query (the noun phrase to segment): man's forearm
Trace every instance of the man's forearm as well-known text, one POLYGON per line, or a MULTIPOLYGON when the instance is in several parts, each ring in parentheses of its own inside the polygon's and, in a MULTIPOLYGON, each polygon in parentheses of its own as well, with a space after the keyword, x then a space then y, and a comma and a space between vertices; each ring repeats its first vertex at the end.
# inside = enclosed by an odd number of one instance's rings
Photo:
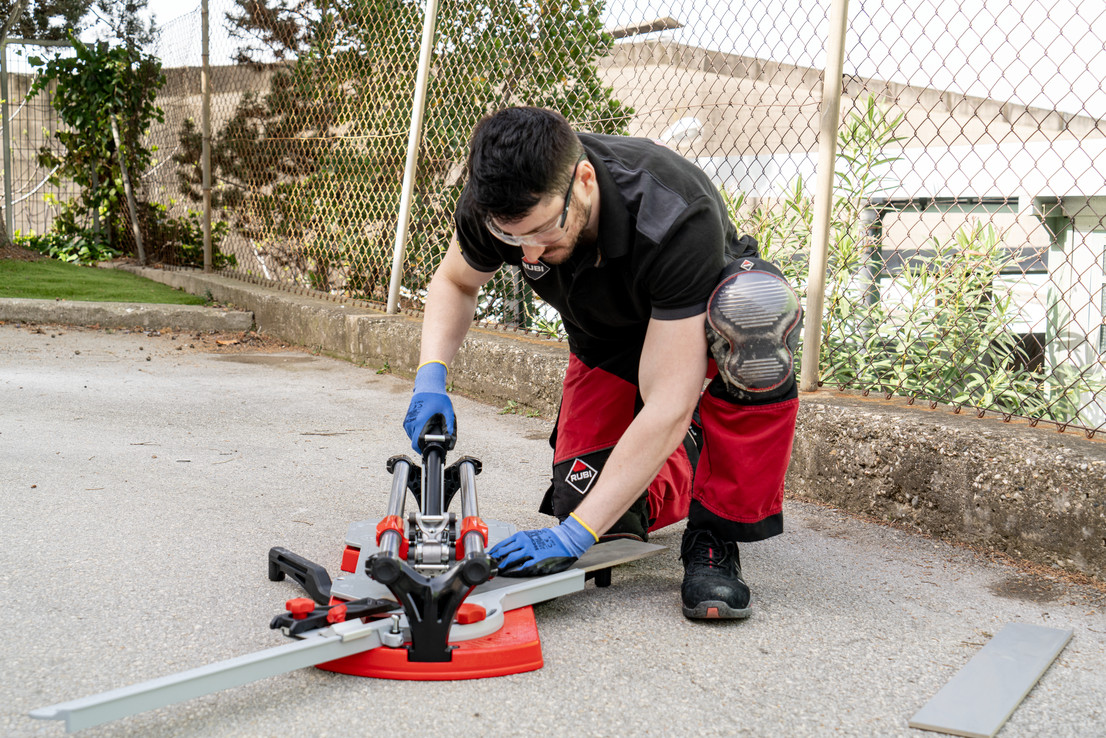
POLYGON ((704 315, 700 314, 689 318, 669 321, 651 320, 643 348, 639 369, 640 389, 644 405, 615 446, 594 487, 577 508, 576 513, 597 535, 610 528, 652 482, 668 458, 683 440, 699 397, 706 371, 706 345, 704 327, 704 315))
POLYGON ((637 415, 611 453, 594 487, 576 509, 577 515, 598 535, 609 529, 646 489, 659 472, 668 458, 684 439, 690 420, 690 412, 681 416, 659 412, 650 413, 647 406, 637 415))
POLYGON ((477 300, 477 293, 466 291, 439 274, 433 278, 429 287, 423 323, 420 356, 420 364, 430 361, 442 361, 448 365, 456 354, 472 322, 477 300))

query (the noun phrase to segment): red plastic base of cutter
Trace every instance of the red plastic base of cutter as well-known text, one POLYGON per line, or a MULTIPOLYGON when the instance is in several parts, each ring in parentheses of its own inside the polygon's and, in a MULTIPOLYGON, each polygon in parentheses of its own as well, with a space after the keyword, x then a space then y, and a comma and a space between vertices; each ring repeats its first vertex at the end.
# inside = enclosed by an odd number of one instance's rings
POLYGON ((319 669, 351 675, 402 680, 450 680, 473 679, 507 675, 540 669, 543 664, 540 640, 532 608, 528 606, 506 612, 502 628, 493 634, 477 639, 455 643, 451 662, 439 663, 407 662, 407 649, 381 647, 318 665, 319 669))

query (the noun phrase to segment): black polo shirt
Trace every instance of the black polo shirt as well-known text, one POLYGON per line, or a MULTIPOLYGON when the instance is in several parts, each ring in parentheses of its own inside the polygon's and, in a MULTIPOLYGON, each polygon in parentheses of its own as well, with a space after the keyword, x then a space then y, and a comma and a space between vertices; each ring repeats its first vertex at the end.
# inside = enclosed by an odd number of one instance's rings
POLYGON ((606 356, 627 349, 640 349, 650 317, 662 320, 685 318, 701 314, 726 262, 727 244, 730 257, 755 255, 755 251, 743 250, 718 189, 698 167, 663 145, 648 139, 579 133, 579 138, 597 174, 600 195, 597 243, 578 246, 565 264, 532 266, 522 262, 522 249, 499 241, 487 231, 482 219, 463 206, 469 200, 462 195, 455 219, 461 252, 468 264, 479 271, 494 272, 504 264, 522 266, 523 278, 543 300, 560 312, 572 351, 582 358, 606 356))

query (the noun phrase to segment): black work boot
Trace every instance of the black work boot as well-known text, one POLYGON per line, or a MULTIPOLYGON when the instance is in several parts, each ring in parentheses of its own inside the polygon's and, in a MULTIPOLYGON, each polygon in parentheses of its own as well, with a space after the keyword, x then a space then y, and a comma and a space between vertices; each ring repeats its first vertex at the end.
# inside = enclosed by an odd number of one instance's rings
POLYGON ((750 614, 750 592, 741 575, 738 547, 736 543, 722 540, 710 530, 689 528, 684 533, 681 548, 681 558, 686 568, 681 593, 684 617, 694 619, 743 619, 750 614))

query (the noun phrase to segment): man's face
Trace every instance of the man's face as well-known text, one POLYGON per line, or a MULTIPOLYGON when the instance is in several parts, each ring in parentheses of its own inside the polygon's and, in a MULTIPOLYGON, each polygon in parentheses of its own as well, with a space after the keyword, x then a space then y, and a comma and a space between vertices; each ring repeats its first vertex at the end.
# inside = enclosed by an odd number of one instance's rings
POLYGON ((591 204, 585 188, 577 177, 578 167, 574 172, 566 195, 547 195, 522 218, 510 223, 504 223, 490 218, 487 225, 492 234, 504 241, 522 249, 524 261, 535 262, 539 259, 548 264, 555 265, 565 263, 582 240, 585 229, 591 217, 591 204))
POLYGON ((563 228, 555 227, 561 216, 560 202, 544 201, 540 203, 523 219, 511 225, 505 232, 521 235, 532 233, 541 234, 520 245, 524 259, 530 262, 536 262, 540 259, 547 264, 556 265, 565 263, 571 256, 580 241, 585 226, 590 216, 590 206, 574 198, 570 206, 563 228), (553 218, 546 218, 551 209, 555 212, 553 218), (554 228, 542 232, 550 223, 554 228), (538 224, 536 228, 530 227, 534 222, 538 224))

